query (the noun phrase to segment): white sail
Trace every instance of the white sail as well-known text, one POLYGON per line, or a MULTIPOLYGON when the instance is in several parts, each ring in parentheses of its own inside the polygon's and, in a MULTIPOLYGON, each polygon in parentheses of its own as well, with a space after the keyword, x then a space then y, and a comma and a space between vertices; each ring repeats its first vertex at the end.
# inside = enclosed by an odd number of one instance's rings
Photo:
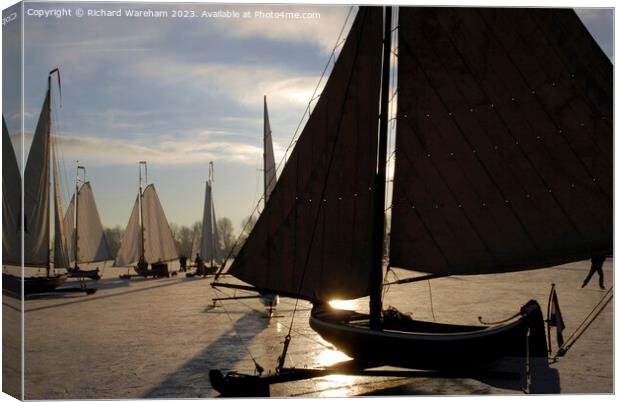
POLYGON ((54 243, 54 268, 67 268, 70 266, 69 251, 67 247, 68 243, 63 224, 62 208, 58 177, 58 167, 56 161, 55 153, 53 150, 52 154, 53 174, 54 196, 54 226, 55 230, 54 243))
POLYGON ((104 234, 104 230, 100 219, 90 182, 86 182, 80 189, 78 195, 78 262, 93 262, 110 260, 113 258, 111 254, 104 234))
POLYGON ((20 230, 21 224, 20 220, 21 208, 21 178, 17 161, 7 127, 3 117, 2 124, 3 145, 2 160, 2 190, 3 194, 2 205, 2 241, 3 245, 2 252, 2 258, 3 264, 17 265, 21 265, 21 235, 20 230))
POLYGON ((272 132, 270 126, 267 106, 266 97, 265 95, 264 102, 264 202, 266 204, 276 184, 276 168, 273 148, 272 139, 272 132))
MULTIPOLYGON (((77 257, 78 263, 105 261, 113 259, 108 246, 98 212, 90 182, 86 182, 81 187, 78 192, 77 230, 78 234, 78 248, 77 257)), ((74 214, 74 197, 72 197, 70 205, 65 216, 65 233, 71 233, 69 245, 70 252, 70 256, 73 260, 76 254, 74 249, 75 245, 74 214)))
POLYGON ((217 220, 215 212, 214 200, 212 196, 211 200, 212 210, 213 239, 212 244, 213 244, 214 256, 214 263, 221 264, 223 259, 222 256, 222 252, 220 238, 217 225, 217 220))
POLYGON ((49 134, 50 126, 50 93, 48 89, 29 152, 24 175, 24 266, 47 266, 49 262, 50 243, 49 230, 50 224, 49 219, 50 197, 50 138, 49 134))
POLYGON ((170 261, 178 258, 178 255, 172 233, 162 207, 155 190, 154 185, 150 184, 146 188, 143 193, 142 202, 142 216, 144 228, 144 254, 146 261, 150 263, 170 261))
POLYGON ((120 246, 114 264, 116 266, 128 266, 137 262, 140 257, 141 251, 141 247, 140 218, 139 197, 136 198, 128 223, 121 239, 120 246))
POLYGON ((212 195, 212 188, 209 182, 207 182, 206 187, 204 208, 203 213, 202 230, 199 245, 199 252, 202 260, 206 262, 213 260, 216 264, 221 264, 222 260, 219 238, 216 221, 212 195))
POLYGON ((190 259, 194 259, 199 252, 200 231, 200 228, 196 228, 193 233, 192 240, 192 246, 190 255, 190 259))
POLYGON ((67 248, 69 253, 69 257, 73 264, 73 261, 75 254, 75 229, 74 225, 75 223, 74 219, 75 207, 75 194, 73 194, 70 201, 63 220, 63 225, 65 234, 68 241, 67 248))

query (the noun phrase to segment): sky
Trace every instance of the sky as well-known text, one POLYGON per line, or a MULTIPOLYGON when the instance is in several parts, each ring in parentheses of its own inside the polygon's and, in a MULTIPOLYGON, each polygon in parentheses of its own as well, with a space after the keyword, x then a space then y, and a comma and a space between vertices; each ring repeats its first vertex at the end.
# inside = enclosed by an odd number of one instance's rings
MULTIPOLYGON (((27 2, 24 20, 24 148, 20 139, 20 106, 14 95, 18 90, 20 49, 16 40, 21 26, 18 19, 3 26, 3 113, 17 153, 26 155, 47 87, 47 74, 52 68, 60 67, 62 95, 58 93, 57 82, 53 82, 53 129, 61 158, 63 198, 66 206, 73 190, 77 161, 86 168, 86 179, 91 181, 103 226, 126 226, 138 189, 138 161, 148 161, 148 182, 154 183, 169 221, 183 225, 190 225, 201 219, 209 161, 214 161, 214 198, 217 217, 230 217, 237 232, 242 220, 252 212, 262 193, 263 96, 267 96, 276 160, 282 159, 317 85, 330 56, 349 12, 350 6, 205 4, 155 3, 45 3, 27 2), (88 15, 89 9, 92 15, 120 10, 123 15, 129 10, 168 11, 167 18, 88 15), (265 12, 305 12, 305 19, 276 19, 265 12), (175 11, 200 16, 195 18, 171 17, 175 11), (54 16, 52 10, 71 10, 71 15, 54 16), (223 11, 228 18, 202 14, 223 11), (78 18, 78 7, 85 14, 78 18)), ((581 9, 577 12, 605 53, 613 60, 613 11, 609 9, 581 9)))

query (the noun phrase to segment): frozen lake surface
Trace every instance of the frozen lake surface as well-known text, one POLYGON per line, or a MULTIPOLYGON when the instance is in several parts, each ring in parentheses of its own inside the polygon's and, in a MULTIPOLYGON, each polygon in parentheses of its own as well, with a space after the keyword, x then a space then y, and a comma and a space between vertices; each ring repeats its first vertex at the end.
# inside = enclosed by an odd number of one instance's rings
MULTIPOLYGON (((227 300, 213 307, 212 298, 234 295, 231 289, 215 290, 210 287, 211 278, 185 278, 184 272, 173 278, 121 280, 117 277, 127 269, 105 268, 103 280, 87 283, 99 290, 93 296, 75 293, 32 296, 25 301, 25 399, 196 398, 217 397, 208 380, 209 369, 234 370, 253 373, 255 360, 267 371, 275 369, 295 306, 295 300, 282 298, 274 318, 268 320, 258 299, 227 300)), ((393 306, 420 319, 469 324, 477 324, 479 315, 488 321, 497 321, 512 315, 530 299, 538 299, 545 315, 550 285, 555 282, 566 326, 565 338, 573 333, 604 295, 595 276, 585 289, 580 286, 589 269, 589 262, 581 262, 541 270, 488 276, 453 277, 389 287, 383 306, 393 306)), ((475 379, 358 377, 337 375, 270 386, 272 396, 436 395, 521 394, 518 385, 508 386, 475 379)), ((557 389, 562 393, 613 393, 613 304, 611 302, 565 356, 550 366, 558 374, 557 389)), ((308 324, 311 304, 300 300, 293 322, 292 339, 286 366, 315 367, 348 359, 311 330, 308 324)), ((18 333, 19 300, 3 295, 3 335, 9 339, 18 333)), ((4 390, 20 388, 9 376, 17 372, 18 349, 6 348, 3 357, 4 390)), ((612 259, 607 259, 604 269, 607 288, 613 288, 612 259)), ((359 310, 367 310, 367 299, 346 303, 359 310)), ((408 272, 397 270, 400 279, 412 275, 408 272)), ((553 331, 552 350, 558 350, 553 331)), ((237 295, 249 294, 238 290, 237 295)))

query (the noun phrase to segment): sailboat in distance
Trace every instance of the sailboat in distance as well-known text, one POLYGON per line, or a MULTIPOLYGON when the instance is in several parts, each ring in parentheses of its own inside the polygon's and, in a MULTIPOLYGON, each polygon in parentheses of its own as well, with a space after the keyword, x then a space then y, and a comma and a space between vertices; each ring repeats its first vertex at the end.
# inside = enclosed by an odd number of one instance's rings
MULTIPOLYGON (((263 170, 264 190, 263 198, 265 207, 274 188, 277 180, 276 173, 276 167, 273 147, 272 134, 269 119, 266 96, 264 96, 264 124, 263 137, 264 143, 263 162, 264 172, 263 170)), ((269 309, 269 315, 271 316, 274 308, 279 304, 279 295, 272 293, 266 293, 262 292, 260 295, 260 300, 263 305, 269 309)))
POLYGON ((98 212, 90 182, 85 181, 86 168, 78 165, 76 174, 75 191, 65 214, 64 221, 65 232, 71 240, 68 244, 70 256, 73 260, 73 267, 67 270, 70 277, 89 278, 97 280, 101 278, 98 267, 94 270, 84 270, 79 267, 78 263, 89 263, 107 261, 114 259, 109 249, 98 212), (83 172, 84 178, 80 184, 79 171, 83 172))
MULTIPOLYGON (((24 200, 23 233, 20 229, 21 225, 19 212, 16 219, 14 213, 21 210, 19 205, 15 205, 15 197, 7 196, 3 185, 3 200, 7 201, 7 212, 11 215, 3 228, 3 236, 7 230, 11 232, 7 240, 11 241, 10 249, 3 258, 3 264, 22 265, 21 250, 13 248, 21 243, 15 238, 23 235, 23 267, 46 268, 45 276, 17 276, 3 272, 3 287, 21 296, 22 282, 24 295, 53 291, 67 280, 67 275, 54 273, 56 269, 64 269, 70 266, 67 244, 62 222, 62 209, 59 185, 56 146, 51 134, 51 109, 52 105, 51 78, 56 73, 60 84, 59 69, 53 69, 48 76, 46 94, 29 151, 24 174, 24 200), (54 232, 52 235, 52 219, 54 219, 54 232), (52 196, 54 206, 52 211, 52 196)), ((3 172, 3 181, 14 184, 21 182, 14 155, 11 159, 12 145, 5 154, 9 159, 9 164, 14 166, 3 172)), ((3 144, 11 144, 6 127, 3 123, 3 144)), ((14 192, 19 186, 8 190, 14 192)), ((3 239, 3 249, 5 244, 3 239)))
POLYGON ((178 259, 178 255, 171 230, 153 184, 148 184, 147 167, 146 161, 139 161, 139 190, 128 223, 121 239, 120 247, 117 254, 114 265, 118 267, 133 266, 137 275, 120 275, 124 279, 129 279, 134 276, 170 277, 167 262, 178 259), (143 190, 142 170, 144 166, 146 188, 143 190), (147 268, 151 263, 151 269, 147 268))
MULTIPOLYGON (((264 188, 263 201, 265 208, 277 181, 276 173, 276 169, 272 139, 272 132, 270 126, 267 105, 266 96, 264 96, 264 121, 263 140, 264 144, 263 151, 263 174, 264 188)), ((258 297, 261 303, 268 309, 267 316, 269 318, 273 317, 273 312, 275 308, 279 303, 279 295, 273 292, 267 292, 259 291, 257 296, 240 296, 244 299, 258 297)), ((233 299, 238 299, 234 295, 233 297, 213 298, 214 302, 233 299)), ((216 282, 224 267, 222 265, 216 274, 216 282)))
POLYGON ((201 228, 199 233, 194 233, 192 244, 192 248, 191 257, 195 258, 196 269, 195 273, 186 275, 191 277, 197 275, 205 276, 215 274, 222 263, 222 254, 219 236, 217 226, 213 196, 213 162, 209 162, 209 172, 205 190, 205 198, 203 210, 203 215, 201 228), (209 263, 208 267, 205 262, 209 263))
MULTIPOLYGON (((392 16, 390 7, 361 7, 323 91, 280 176, 267 205, 228 272, 249 285, 217 283, 213 286, 239 287, 304 299, 314 303, 309 325, 325 339, 355 360, 393 366, 454 372, 486 368, 508 356, 546 358, 548 354, 541 308, 535 300, 528 301, 513 317, 499 324, 467 326, 389 317, 382 308, 383 244, 386 210, 391 207, 389 266, 441 276, 491 274, 538 269, 613 253, 613 68, 572 9, 399 7, 398 17, 398 58, 395 166, 392 204, 386 208, 385 197, 392 16), (333 309, 328 302, 369 296, 369 314, 333 309)), ((235 376, 214 371, 209 375, 216 390, 231 391, 235 376)), ((279 358, 278 373, 283 373, 285 353, 279 358)))

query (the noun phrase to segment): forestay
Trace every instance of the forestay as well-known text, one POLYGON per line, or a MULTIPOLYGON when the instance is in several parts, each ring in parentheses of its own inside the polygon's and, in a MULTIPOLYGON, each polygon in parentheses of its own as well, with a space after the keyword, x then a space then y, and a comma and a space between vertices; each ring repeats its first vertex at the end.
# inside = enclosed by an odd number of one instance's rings
POLYGON ((229 271, 234 276, 261 289, 315 300, 348 299, 367 295, 371 255, 373 190, 376 171, 377 121, 381 63, 382 9, 361 7, 326 85, 278 180, 267 204, 229 271))
POLYGON ((68 268, 70 264, 69 252, 67 239, 63 224, 62 207, 59 185, 59 179, 57 162, 56 157, 55 147, 52 147, 52 159, 53 177, 54 199, 54 268, 68 268))
POLYGON ((400 8, 398 83, 398 123, 396 145, 396 161, 391 230, 390 265, 436 274, 479 274, 534 269, 588 258, 593 254, 612 253, 613 205, 612 181, 613 163, 612 66, 573 11, 568 9, 486 8, 400 8))

